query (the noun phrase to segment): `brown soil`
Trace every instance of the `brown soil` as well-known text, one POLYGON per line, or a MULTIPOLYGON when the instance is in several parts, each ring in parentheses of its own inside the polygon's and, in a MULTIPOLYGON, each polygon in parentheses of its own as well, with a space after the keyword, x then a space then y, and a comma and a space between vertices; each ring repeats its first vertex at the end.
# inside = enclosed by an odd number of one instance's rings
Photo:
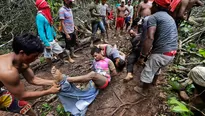
MULTIPOLYGON (((111 82, 107 88, 103 90, 101 90, 95 101, 90 105, 87 112, 87 116, 112 116, 110 115, 117 116, 155 116, 161 114, 165 114, 166 116, 167 107, 165 104, 165 96, 161 90, 161 85, 157 86, 153 86, 147 97, 144 97, 137 93, 133 89, 134 87, 140 84, 139 80, 140 72, 143 68, 139 68, 138 69, 136 65, 134 69, 135 74, 134 75, 134 79, 127 83, 123 83, 123 79, 126 75, 126 71, 125 69, 121 72, 120 72, 118 76, 112 78, 111 82)), ((82 57, 74 59, 76 63, 72 64, 68 64, 60 65, 58 61, 55 64, 62 72, 70 75, 71 76, 80 75, 88 73, 91 65, 91 61, 90 48, 86 48, 76 53, 82 57)), ((109 43, 113 44, 117 44, 119 49, 127 53, 128 51, 128 46, 130 46, 130 42, 125 37, 121 38, 116 38, 110 37, 109 43)), ((35 72, 37 76, 48 79, 52 79, 50 72, 50 67, 46 66, 40 69, 35 72)), ((52 96, 50 95, 29 102, 33 103, 37 101, 41 101, 36 104, 34 108, 37 112, 39 112, 43 103, 47 103, 43 101, 48 99, 52 96)), ((53 109, 48 114, 51 115, 57 116, 56 109, 57 104, 60 104, 59 100, 55 100, 50 103, 53 109)), ((41 90, 44 88, 34 86, 29 84, 23 80, 25 84, 27 90, 41 90)), ((12 113, 0 112, 0 116, 13 116, 14 114, 12 113)), ((160 77, 162 79, 164 78, 160 77)))

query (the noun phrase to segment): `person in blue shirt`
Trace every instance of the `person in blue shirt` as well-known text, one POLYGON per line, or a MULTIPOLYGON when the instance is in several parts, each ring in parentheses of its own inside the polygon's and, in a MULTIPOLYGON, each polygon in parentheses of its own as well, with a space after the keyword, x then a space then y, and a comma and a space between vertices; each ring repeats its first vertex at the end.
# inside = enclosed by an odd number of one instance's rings
POLYGON ((44 52, 44 56, 49 64, 51 65, 51 58, 53 57, 53 53, 54 54, 60 55, 59 56, 62 61, 63 57, 63 50, 61 46, 57 43, 55 39, 56 35, 56 33, 53 26, 53 22, 49 6, 45 0, 36 0, 36 7, 38 8, 38 12, 36 18, 36 22, 37 26, 38 34, 45 47, 44 52))

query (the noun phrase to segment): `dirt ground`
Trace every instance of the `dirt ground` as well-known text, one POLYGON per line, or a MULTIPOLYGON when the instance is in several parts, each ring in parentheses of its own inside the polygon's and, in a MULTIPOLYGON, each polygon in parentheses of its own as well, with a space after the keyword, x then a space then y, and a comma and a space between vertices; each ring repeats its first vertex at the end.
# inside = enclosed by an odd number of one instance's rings
MULTIPOLYGON (((143 68, 138 68, 135 64, 134 73, 134 79, 127 83, 123 83, 123 79, 126 75, 126 69, 119 73, 119 76, 113 77, 109 85, 105 90, 101 90, 95 101, 90 105, 87 112, 87 116, 156 116, 162 114, 166 115, 168 108, 165 103, 166 102, 165 98, 166 96, 162 90, 162 85, 154 86, 151 89, 149 96, 145 97, 137 93, 133 90, 134 87, 140 84, 139 80, 140 72, 143 68)), ((90 49, 91 48, 87 47, 82 50, 75 52, 82 57, 75 59, 75 64, 68 64, 60 65, 59 62, 54 63, 62 72, 67 74, 71 76, 86 74, 90 71, 91 62, 92 58, 90 54, 90 49)), ((128 48, 130 45, 130 41, 126 39, 126 34, 121 38, 114 38, 110 32, 109 37, 110 35, 109 44, 117 44, 118 48, 123 51, 127 54, 128 48)), ((46 64, 42 69, 38 69, 35 73, 37 76, 48 79, 53 79, 50 73, 50 69, 46 64)), ((31 101, 30 100, 31 104, 36 103, 34 109, 38 112, 40 112, 41 107, 43 103, 46 103, 45 100, 50 98, 53 95, 50 95, 31 101)), ((59 104, 59 100, 57 99, 48 104, 52 105, 53 110, 50 110, 48 116, 57 116, 55 109, 57 105, 55 104, 59 104)), ((24 80, 25 84, 27 90, 41 90, 46 87, 38 87, 30 85, 24 80)), ((0 112, 0 116, 13 116, 14 114, 12 113, 0 112)), ((161 82, 165 81, 163 76, 160 78, 161 82)))

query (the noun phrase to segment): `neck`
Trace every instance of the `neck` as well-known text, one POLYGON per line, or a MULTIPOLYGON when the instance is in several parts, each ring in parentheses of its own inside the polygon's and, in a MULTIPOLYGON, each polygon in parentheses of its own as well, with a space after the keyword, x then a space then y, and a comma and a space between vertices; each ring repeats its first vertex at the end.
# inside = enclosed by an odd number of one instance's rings
POLYGON ((20 58, 19 55, 18 55, 14 53, 12 53, 12 62, 14 67, 18 68, 22 66, 23 64, 23 63, 20 58))
POLYGON ((70 8, 70 6, 65 4, 64 6, 67 8, 70 8))

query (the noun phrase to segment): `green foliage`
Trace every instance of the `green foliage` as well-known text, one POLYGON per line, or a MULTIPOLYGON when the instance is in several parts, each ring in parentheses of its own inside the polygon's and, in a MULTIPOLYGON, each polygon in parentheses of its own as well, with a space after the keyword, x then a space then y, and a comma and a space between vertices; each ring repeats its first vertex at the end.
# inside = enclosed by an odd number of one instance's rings
POLYGON ((205 59, 205 49, 199 49, 199 54, 201 54, 205 59))
POLYGON ((168 105, 170 106, 170 110, 173 112, 177 113, 181 116, 193 116, 193 113, 184 105, 185 103, 178 101, 175 97, 171 97, 168 101, 168 105))
POLYGON ((174 80, 175 81, 170 80, 169 79, 168 84, 171 85, 172 89, 175 90, 179 90, 183 87, 179 84, 181 83, 178 83, 178 82, 174 80))
POLYGON ((70 113, 65 112, 64 108, 63 108, 62 104, 59 104, 56 109, 58 116, 70 116, 70 113))
POLYGON ((186 92, 190 95, 192 95, 195 87, 194 86, 193 84, 189 84, 186 88, 186 92))
POLYGON ((191 28, 192 26, 185 21, 180 24, 180 26, 179 30, 180 28, 179 32, 181 36, 186 38, 187 37, 193 32, 193 29, 191 28))
POLYGON ((40 57, 39 59, 41 64, 45 62, 45 58, 44 57, 40 57))
POLYGON ((48 114, 52 107, 47 103, 43 103, 45 104, 42 104, 41 110, 40 113, 41 111, 41 116, 46 116, 48 114))
POLYGON ((197 51, 197 45, 194 43, 190 43, 186 46, 186 50, 191 51, 197 51))

